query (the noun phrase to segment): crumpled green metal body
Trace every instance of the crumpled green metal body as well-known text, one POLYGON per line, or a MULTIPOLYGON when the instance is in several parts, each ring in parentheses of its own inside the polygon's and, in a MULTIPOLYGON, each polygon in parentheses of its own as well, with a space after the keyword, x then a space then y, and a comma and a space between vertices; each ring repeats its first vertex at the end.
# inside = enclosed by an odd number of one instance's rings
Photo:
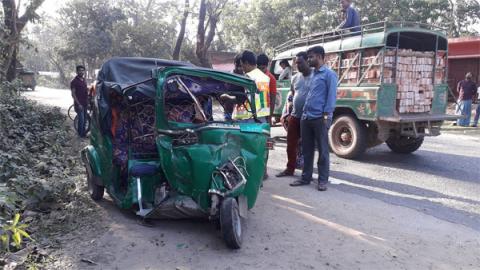
MULTIPOLYGON (((211 187, 212 175, 214 170, 235 157, 243 157, 246 162, 247 174, 247 182, 241 194, 247 196, 247 199, 249 208, 253 207, 263 176, 266 164, 266 151, 265 147, 267 138, 263 133, 257 133, 243 132, 235 126, 228 129, 207 129, 199 132, 198 136, 199 140, 197 144, 182 146, 172 146, 171 138, 167 136, 159 136, 157 139, 157 146, 159 150, 162 170, 163 170, 167 179, 172 187, 182 194, 186 194, 192 197, 201 207, 205 209, 209 207, 209 196, 208 192, 211 187)), ((236 197, 240 194, 229 194, 236 197)))

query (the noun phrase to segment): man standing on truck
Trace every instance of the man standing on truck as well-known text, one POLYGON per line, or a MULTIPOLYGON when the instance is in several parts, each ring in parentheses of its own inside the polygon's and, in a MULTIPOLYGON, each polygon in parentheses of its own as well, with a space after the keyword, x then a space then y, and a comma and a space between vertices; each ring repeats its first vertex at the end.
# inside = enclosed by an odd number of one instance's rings
POLYGON ((270 92, 270 118, 272 121, 272 117, 275 107, 275 103, 277 92, 277 83, 274 75, 270 73, 269 69, 268 71, 269 60, 268 56, 266 54, 262 53, 257 56, 257 67, 266 75, 270 78, 269 88, 270 92))
POLYGON ((311 48, 307 52, 309 65, 313 68, 313 74, 309 85, 309 89, 306 99, 300 124, 301 128, 302 149, 304 156, 304 165, 301 179, 289 184, 293 186, 309 185, 312 180, 315 147, 317 147, 319 154, 317 165, 318 171, 318 183, 317 190, 326 192, 329 175, 329 157, 328 130, 331 124, 336 103, 337 81, 337 74, 324 64, 325 51, 322 46, 316 46, 311 48))
POLYGON ((74 105, 75 111, 78 116, 77 130, 78 134, 81 138, 86 138, 85 125, 86 118, 87 113, 88 93, 88 89, 86 81, 84 77, 85 73, 85 67, 79 64, 76 68, 77 76, 72 80, 70 85, 71 91, 72 96, 74 100, 74 105))
POLYGON ((293 76, 291 86, 291 91, 293 94, 293 108, 291 113, 286 121, 288 121, 287 134, 287 159, 288 161, 285 170, 276 175, 276 177, 293 176, 296 167, 298 146, 300 139, 300 122, 302 115, 305 102, 309 89, 306 85, 310 85, 311 76, 312 72, 307 61, 308 57, 306 52, 301 52, 296 55, 295 63, 299 72, 293 76))
POLYGON ((348 29, 353 33, 360 34, 361 28, 359 27, 360 25, 360 17, 357 11, 352 7, 351 6, 351 0, 340 0, 340 3, 342 8, 343 20, 341 24, 336 28, 339 29, 348 29))
POLYGON ((456 108, 457 113, 467 118, 457 120, 457 125, 467 127, 470 125, 471 113, 472 104, 472 100, 477 93, 477 88, 475 84, 472 79, 472 73, 468 72, 465 76, 465 80, 460 81, 457 86, 457 90, 459 94, 457 109, 456 108))

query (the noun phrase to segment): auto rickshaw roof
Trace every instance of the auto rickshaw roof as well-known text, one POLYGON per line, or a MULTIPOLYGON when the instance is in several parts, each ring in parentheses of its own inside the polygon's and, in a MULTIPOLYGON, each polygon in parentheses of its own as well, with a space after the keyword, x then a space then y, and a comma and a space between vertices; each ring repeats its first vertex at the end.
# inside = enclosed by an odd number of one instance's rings
MULTIPOLYGON (((213 80, 223 81, 229 83, 243 86, 248 88, 253 86, 254 87, 256 86, 255 82, 250 78, 246 76, 228 72, 207 68, 190 65, 191 66, 181 66, 177 68, 170 68, 168 73, 169 75, 174 74, 182 74, 187 76, 200 77, 207 77, 213 80)), ((159 74, 154 74, 155 77, 159 74)))
MULTIPOLYGON (((136 57, 115 57, 105 62, 102 66, 97 77, 97 81, 104 84, 109 88, 116 88, 120 90, 132 85, 152 79, 152 70, 162 67, 181 66, 193 66, 191 63, 178 61, 160 59, 136 57), (120 87, 113 87, 117 85, 120 87)), ((155 85, 151 83, 144 83, 136 86, 137 90, 149 96, 153 97, 155 94, 155 85)))

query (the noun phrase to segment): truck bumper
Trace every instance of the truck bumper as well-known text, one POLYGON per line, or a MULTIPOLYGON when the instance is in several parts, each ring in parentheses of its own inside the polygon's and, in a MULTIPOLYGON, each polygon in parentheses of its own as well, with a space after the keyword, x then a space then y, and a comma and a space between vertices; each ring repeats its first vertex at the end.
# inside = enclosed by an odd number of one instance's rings
POLYGON ((454 121, 462 117, 455 115, 439 114, 406 114, 390 117, 382 117, 378 120, 388 122, 390 127, 394 127, 395 130, 399 131, 399 135, 402 136, 415 137, 415 138, 427 136, 436 136, 440 135, 440 128, 444 121, 454 121))
POLYGON ((379 120, 391 122, 403 123, 410 122, 426 122, 431 121, 429 122, 440 121, 454 121, 461 118, 462 117, 458 115, 436 114, 421 113, 417 114, 401 114, 397 116, 387 117, 380 117, 379 120))

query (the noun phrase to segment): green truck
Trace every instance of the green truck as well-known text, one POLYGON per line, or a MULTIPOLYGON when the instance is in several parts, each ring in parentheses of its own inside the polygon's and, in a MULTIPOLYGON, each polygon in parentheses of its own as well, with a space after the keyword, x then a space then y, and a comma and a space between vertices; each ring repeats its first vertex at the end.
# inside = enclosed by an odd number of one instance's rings
MULTIPOLYGON (((398 153, 411 153, 417 150, 422 144, 425 136, 440 136, 440 128, 444 120, 454 120, 458 117, 446 114, 448 90, 447 79, 447 68, 448 44, 445 30, 433 26, 419 23, 385 21, 361 26, 361 31, 356 33, 334 32, 321 33, 291 40, 277 47, 271 66, 271 72, 276 75, 280 74, 279 61, 286 59, 292 62, 297 53, 318 45, 324 46, 326 52, 325 63, 338 74, 337 102, 332 125, 329 131, 329 142, 331 150, 339 157, 348 158, 358 158, 369 148, 386 142, 391 150, 398 153)), ((290 86, 290 81, 279 81, 275 112, 277 116, 281 115, 290 86)))

